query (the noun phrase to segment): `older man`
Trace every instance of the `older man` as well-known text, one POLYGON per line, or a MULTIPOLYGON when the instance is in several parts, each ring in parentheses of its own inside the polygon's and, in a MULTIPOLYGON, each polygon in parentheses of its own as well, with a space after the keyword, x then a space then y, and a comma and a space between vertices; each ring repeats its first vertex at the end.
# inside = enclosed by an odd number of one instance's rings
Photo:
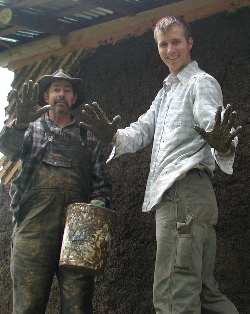
POLYGON ((21 170, 18 176, 14 179, 10 189, 11 205, 15 224, 13 234, 11 265, 11 271, 13 282, 13 313, 45 313, 54 274, 57 274, 60 289, 61 303, 61 313, 92 313, 92 299, 94 287, 94 277, 84 274, 75 273, 67 269, 58 267, 62 237, 65 220, 65 210, 69 204, 77 202, 88 202, 102 206, 108 207, 110 202, 111 186, 104 159, 101 145, 91 132, 79 126, 72 115, 71 110, 79 106, 84 100, 84 85, 81 79, 71 77, 61 69, 50 75, 46 75, 40 78, 34 86, 32 81, 23 85, 22 100, 14 90, 16 101, 16 119, 9 125, 4 127, 0 136, 0 151, 13 161, 20 159, 21 163, 21 170), (45 119, 38 118, 45 112, 45 119))

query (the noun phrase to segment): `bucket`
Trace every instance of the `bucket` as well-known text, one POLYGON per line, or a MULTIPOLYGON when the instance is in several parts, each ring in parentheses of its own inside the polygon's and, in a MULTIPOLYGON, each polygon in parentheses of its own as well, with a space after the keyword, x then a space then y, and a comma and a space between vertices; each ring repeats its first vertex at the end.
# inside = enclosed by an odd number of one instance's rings
POLYGON ((75 203, 68 206, 67 210, 67 214, 64 232, 59 263, 59 267, 68 267, 75 271, 79 271, 89 275, 99 275, 103 273, 111 243, 111 233, 115 225, 116 219, 116 213, 113 211, 103 207, 82 203, 75 203))

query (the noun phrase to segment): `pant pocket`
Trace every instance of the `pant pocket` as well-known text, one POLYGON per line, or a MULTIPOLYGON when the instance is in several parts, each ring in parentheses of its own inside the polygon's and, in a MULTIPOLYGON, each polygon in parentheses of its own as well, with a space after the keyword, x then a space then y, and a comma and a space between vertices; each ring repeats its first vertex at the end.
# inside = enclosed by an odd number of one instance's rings
POLYGON ((193 267, 193 238, 191 234, 178 234, 176 240, 177 241, 176 246, 175 270, 175 271, 182 272, 188 272, 192 271, 193 267))

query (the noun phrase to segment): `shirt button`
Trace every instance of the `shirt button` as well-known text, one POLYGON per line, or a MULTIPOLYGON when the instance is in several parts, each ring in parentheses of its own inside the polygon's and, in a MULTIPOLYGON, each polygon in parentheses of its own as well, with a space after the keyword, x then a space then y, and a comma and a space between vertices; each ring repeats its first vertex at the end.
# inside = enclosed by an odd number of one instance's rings
POLYGON ((163 226, 166 227, 167 226, 167 222, 163 222, 163 226))

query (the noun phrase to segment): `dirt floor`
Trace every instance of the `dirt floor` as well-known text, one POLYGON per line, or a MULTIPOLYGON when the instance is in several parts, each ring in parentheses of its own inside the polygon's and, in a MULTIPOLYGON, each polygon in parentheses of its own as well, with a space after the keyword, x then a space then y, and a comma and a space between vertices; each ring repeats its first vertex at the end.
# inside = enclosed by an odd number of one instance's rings
MULTIPOLYGON (((219 207, 219 219, 216 228, 218 238, 215 275, 221 289, 235 304, 241 314, 250 314, 250 252, 249 216, 250 138, 249 124, 250 100, 249 94, 250 86, 250 8, 239 10, 236 14, 221 13, 192 23, 194 42, 193 59, 197 60, 201 68, 214 76, 220 82, 224 96, 224 104, 230 103, 238 113, 237 124, 243 126, 243 132, 239 137, 239 141, 234 168, 234 174, 229 176, 216 169, 213 181, 219 207)), ((142 204, 150 159, 150 147, 131 155, 125 155, 110 162, 109 168, 113 181, 113 201, 112 208, 116 209, 118 218, 113 237, 112 247, 104 275, 97 277, 94 301, 95 314, 153 314, 152 297, 152 287, 156 244, 155 237, 154 213, 141 213, 142 204)), ((98 101, 110 118, 119 113, 122 117, 121 127, 127 126, 148 109, 151 102, 162 85, 162 81, 168 74, 167 68, 159 58, 151 30, 139 37, 127 39, 112 45, 102 46, 94 51, 79 58, 72 68, 72 74, 77 73, 84 79, 86 88, 86 102, 98 101)), ((8 210, 9 201, 8 194, 8 187, 1 186, 1 197, 0 206, 2 223, 0 227, 0 314, 11 313, 11 283, 9 271, 11 226, 11 216, 8 210)), ((58 288, 55 281, 52 291, 47 313, 58 313, 58 288)), ((80 108, 77 113, 79 119, 80 108)))

